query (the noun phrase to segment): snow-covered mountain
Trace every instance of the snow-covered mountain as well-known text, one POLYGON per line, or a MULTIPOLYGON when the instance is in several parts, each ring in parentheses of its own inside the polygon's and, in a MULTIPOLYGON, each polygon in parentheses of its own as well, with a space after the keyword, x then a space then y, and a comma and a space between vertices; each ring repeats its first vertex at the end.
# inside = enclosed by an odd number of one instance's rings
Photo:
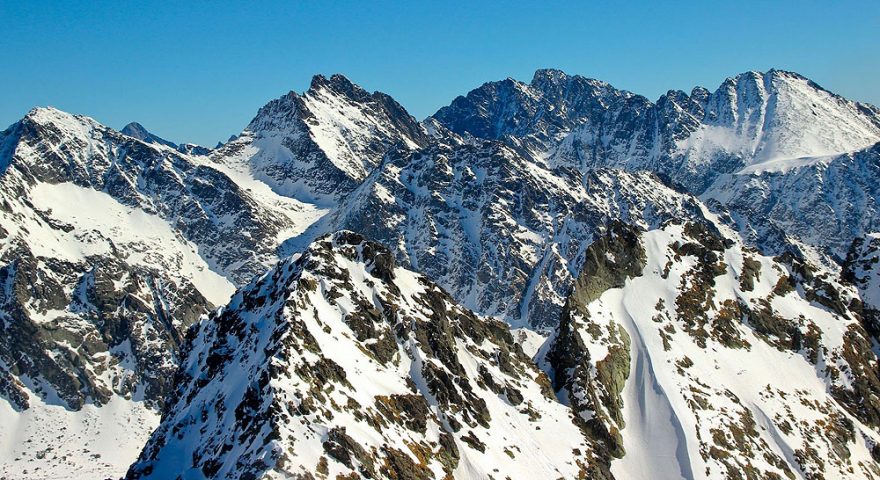
POLYGON ((230 303, 193 331, 163 420, 126 478, 310 478, 314 475, 326 478, 572 478, 590 474, 591 445, 572 421, 571 412, 553 397, 548 378, 529 360, 502 322, 479 317, 457 305, 446 293, 424 277, 396 266, 390 251, 351 232, 341 232, 318 240, 302 254, 283 262, 237 293, 230 303))
POLYGON ((631 173, 618 170, 594 170, 582 176, 576 171, 544 168, 498 141, 464 141, 454 136, 439 139, 424 149, 391 152, 384 161, 326 220, 323 230, 351 229, 389 246, 405 264, 429 276, 465 306, 483 314, 504 319, 514 326, 550 327, 558 321, 559 311, 579 269, 584 250, 599 229, 612 219, 623 219, 649 229, 671 218, 698 218, 703 215, 697 199, 665 187, 654 175, 644 172, 631 173))
POLYGON ((26 197, 30 187, 44 185, 68 185, 100 193, 127 207, 160 217, 185 238, 198 246, 200 254, 213 270, 241 285, 275 262, 275 250, 280 235, 288 235, 294 227, 295 208, 284 205, 270 205, 212 165, 203 157, 185 155, 164 146, 144 143, 108 128, 87 117, 72 115, 50 108, 34 110, 4 133, 7 149, 4 161, 9 164, 3 176, 3 182, 18 190, 15 195, 26 197))
POLYGON ((309 90, 303 94, 292 92, 265 105, 241 134, 212 153, 211 157, 214 162, 248 174, 266 184, 279 195, 322 206, 332 205, 355 188, 379 163, 387 150, 396 145, 414 149, 428 141, 425 130, 392 98, 379 92, 369 93, 339 74, 328 78, 317 74, 312 80, 309 90))
POLYGON ((190 156, 163 145, 143 142, 103 126, 91 119, 48 108, 35 109, 0 135, 0 301, 4 332, 0 344, 0 386, 5 420, 0 429, 0 471, 16 478, 118 475, 127 468, 156 422, 178 361, 177 353, 187 327, 216 306, 225 304, 237 285, 275 264, 277 244, 298 228, 293 221, 297 213, 289 203, 273 203, 210 166, 207 158, 190 156), (32 443, 43 444, 54 438, 49 450, 31 448, 32 443))
POLYGON ((655 102, 594 80, 550 70, 539 70, 529 85, 512 79, 485 84, 438 111, 433 119, 458 134, 501 140, 549 169, 572 168, 583 173, 608 168, 651 171, 675 187, 701 196, 715 211, 729 213, 744 237, 753 245, 773 254, 807 248, 841 262, 853 238, 876 229, 876 146, 880 138, 880 109, 839 97, 798 74, 784 71, 748 72, 729 78, 713 93, 699 86, 689 94, 672 90, 655 102))
POLYGON ((163 419, 127 478, 165 478, 176 475, 212 478, 303 478, 359 475, 372 478, 645 478, 738 478, 744 471, 757 478, 878 478, 880 380, 870 337, 864 328, 856 290, 790 256, 769 258, 744 245, 736 234, 711 218, 698 222, 670 222, 650 231, 613 221, 587 249, 583 269, 563 309, 563 319, 536 357, 549 378, 531 362, 502 323, 472 314, 426 278, 395 265, 392 252, 349 231, 322 238, 237 293, 231 302, 193 330, 163 419))
POLYGON ((721 175, 700 197, 711 205, 717 202, 733 217, 735 224, 745 238, 768 253, 781 253, 787 244, 799 242, 826 252, 839 262, 843 261, 853 240, 872 232, 880 231, 880 142, 868 148, 847 154, 830 156, 816 156, 760 163, 731 174, 721 175))
POLYGON ((151 133, 139 123, 135 122, 131 122, 125 126, 120 130, 120 133, 137 139, 147 143, 153 143, 168 146, 176 149, 178 145, 151 133))
MULTIPOLYGON (((253 136, 257 145, 300 112, 285 111, 283 98, 263 108, 242 136, 211 154, 165 141, 134 125, 119 133, 88 118, 40 107, 0 134, 0 194, 3 200, 0 229, 3 288, 2 300, 7 332, 0 354, 3 393, 15 421, 0 427, 0 471, 36 478, 61 475, 112 476, 123 472, 154 425, 177 361, 176 354, 187 326, 216 306, 224 304, 235 289, 277 262, 280 243, 306 229, 328 211, 324 207, 276 193, 277 184, 265 172, 267 154, 244 159, 227 156, 253 136), (35 452, 27 445, 51 439, 59 439, 54 450, 35 452), (134 422, 129 431, 116 421, 127 416, 134 422), (76 447, 84 435, 86 449, 76 447)), ((302 118, 319 136, 312 157, 298 160, 300 166, 330 158, 341 163, 360 159, 368 152, 381 159, 383 150, 399 142, 387 132, 401 131, 418 140, 425 132, 394 101, 381 94, 368 94, 339 75, 328 79, 318 76, 304 98, 310 109, 302 118), (372 123, 351 122, 350 112, 361 107, 372 123)), ((286 133, 291 138, 301 134, 295 121, 286 133)))
POLYGON ((486 84, 419 123, 388 95, 367 92, 340 75, 315 77, 306 93, 290 93, 262 107, 241 134, 212 150, 175 145, 133 124, 119 133, 92 120, 49 108, 36 109, 0 135, 0 397, 0 475, 15 478, 119 477, 127 470, 164 411, 163 421, 128 476, 163 479, 170 472, 209 478, 359 475, 376 478, 635 478, 648 471, 689 478, 878 478, 880 398, 875 342, 880 325, 876 190, 880 114, 876 108, 843 99, 788 71, 751 72, 728 79, 717 91, 670 92, 654 102, 599 81, 541 69, 529 85, 512 79, 486 84), (536 353, 552 389, 529 358, 536 353))
POLYGON ((607 167, 653 171, 699 195, 718 175, 765 163, 797 159, 801 157, 841 154, 865 148, 880 140, 880 110, 873 106, 849 101, 830 92, 798 74, 779 70, 745 73, 729 78, 713 93, 699 86, 690 93, 670 91, 655 102, 629 92, 618 90, 603 82, 565 74, 557 70, 539 70, 529 85, 512 79, 485 84, 438 111, 433 117, 454 132, 482 138, 501 139, 513 145, 525 145, 538 158, 553 166, 565 165, 577 168, 607 167))
POLYGON ((719 225, 675 222, 647 232, 616 222, 587 251, 585 265, 566 304, 560 326, 538 356, 553 377, 555 390, 611 453, 610 471, 618 478, 878 478, 879 474, 880 386, 876 354, 859 309, 847 308, 857 296, 856 291, 790 257, 769 258, 743 245, 734 233, 719 225))

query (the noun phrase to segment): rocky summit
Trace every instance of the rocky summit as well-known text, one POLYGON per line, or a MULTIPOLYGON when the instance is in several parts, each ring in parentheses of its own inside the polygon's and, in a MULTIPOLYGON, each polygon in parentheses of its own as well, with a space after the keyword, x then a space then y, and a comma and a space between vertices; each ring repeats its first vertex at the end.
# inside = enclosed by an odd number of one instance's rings
POLYGON ((342 75, 315 76, 305 93, 290 92, 260 108, 240 133, 213 148, 165 140, 134 121, 119 132, 87 117, 41 106, 0 134, 0 478, 257 479, 680 479, 795 479, 880 478, 880 218, 878 211, 880 109, 838 96, 797 73, 777 70, 736 74, 717 87, 668 92, 655 101, 597 80, 543 68, 528 83, 513 79, 484 83, 420 122, 387 94, 365 90, 342 75))

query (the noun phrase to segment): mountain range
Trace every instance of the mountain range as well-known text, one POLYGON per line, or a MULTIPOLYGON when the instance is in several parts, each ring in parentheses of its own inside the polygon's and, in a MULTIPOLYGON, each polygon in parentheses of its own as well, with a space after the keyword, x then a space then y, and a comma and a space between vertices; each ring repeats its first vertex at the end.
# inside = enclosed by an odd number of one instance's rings
POLYGON ((386 93, 368 92, 341 75, 315 76, 307 92, 286 94, 262 107, 241 133, 214 148, 169 142, 134 122, 117 131, 84 116, 38 107, 0 134, 0 409, 0 478, 481 478, 804 478, 880 478, 880 270, 880 189, 880 109, 840 97, 792 71, 747 72, 727 79, 715 90, 670 91, 655 101, 596 80, 540 69, 529 84, 512 79, 483 84, 420 122, 386 93))

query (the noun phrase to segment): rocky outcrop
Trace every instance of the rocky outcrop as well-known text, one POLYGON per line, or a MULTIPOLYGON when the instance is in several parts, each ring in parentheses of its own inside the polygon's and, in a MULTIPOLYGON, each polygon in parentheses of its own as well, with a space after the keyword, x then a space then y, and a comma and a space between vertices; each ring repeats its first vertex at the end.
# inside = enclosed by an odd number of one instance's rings
POLYGON ((101 406, 115 394, 129 399, 139 398, 158 410, 163 405, 177 362, 177 356, 185 330, 212 306, 190 282, 169 280, 163 272, 142 268, 133 269, 120 260, 96 258, 85 263, 70 263, 36 258, 27 250, 19 248, 15 259, 0 268, 0 302, 6 334, 0 341, 0 361, 4 366, 4 396, 18 411, 30 408, 28 397, 35 396, 49 402, 57 402, 70 410, 78 410, 88 403, 101 406))
POLYGON ((570 405, 576 415, 576 421, 583 431, 601 446, 597 462, 591 465, 592 478, 611 478, 610 463, 613 459, 622 457, 625 453, 621 431, 624 426, 621 393, 630 374, 630 336, 621 325, 610 324, 606 330, 591 320, 587 306, 609 289, 623 287, 627 279, 641 275, 646 260, 644 248, 639 244, 640 229, 615 221, 587 250, 583 267, 564 308, 561 321, 544 359, 553 373, 554 388, 561 400, 570 405), (607 355, 603 358, 592 358, 587 343, 594 345, 600 344, 607 347, 607 355))

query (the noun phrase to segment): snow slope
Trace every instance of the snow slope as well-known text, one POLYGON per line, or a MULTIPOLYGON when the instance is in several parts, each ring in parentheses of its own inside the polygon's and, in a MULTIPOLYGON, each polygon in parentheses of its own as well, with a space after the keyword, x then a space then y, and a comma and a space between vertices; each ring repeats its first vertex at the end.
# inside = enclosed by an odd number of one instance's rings
POLYGON ((34 208, 45 212, 49 220, 68 227, 60 230, 52 228, 50 224, 42 223, 15 225, 31 236, 27 242, 36 256, 72 262, 80 262, 91 256, 110 255, 113 249, 121 250, 128 264, 159 270, 170 268, 173 274, 189 280, 212 304, 219 305, 228 301, 235 288, 226 278, 213 271, 199 254, 196 246, 182 238, 168 223, 159 217, 121 204, 105 193, 68 183, 54 184, 39 183, 31 191, 34 208), (89 235, 89 231, 101 234, 89 235))
POLYGON ((856 293, 819 276, 806 280, 804 265, 766 258, 743 246, 733 232, 675 223, 645 233, 615 227, 587 253, 592 259, 566 307, 565 323, 544 352, 546 364, 555 372, 557 389, 586 422, 597 424, 612 452, 611 470, 617 478, 737 478, 737 474, 776 478, 878 478, 880 469, 871 453, 878 443, 876 402, 877 388, 876 359, 858 313, 841 308, 856 293), (628 252, 626 263, 619 260, 628 252))
POLYGON ((762 248, 767 253, 776 254, 786 250, 788 244, 800 242, 828 254, 839 262, 844 260, 853 240, 870 232, 880 230, 880 192, 877 180, 880 176, 880 143, 866 149, 844 155, 762 163, 733 174, 720 176, 700 198, 707 202, 717 202, 734 220, 743 237, 762 248))
POLYGON ((0 426, 0 477, 19 480, 37 480, 54 479, 61 480, 115 478, 122 474, 137 457, 150 433, 159 423, 159 415, 141 402, 132 402, 116 396, 103 406, 88 405, 77 411, 72 412, 59 405, 47 404, 36 398, 31 398, 31 408, 23 412, 16 412, 7 402, 0 402, 0 415, 4 419, 0 426))

